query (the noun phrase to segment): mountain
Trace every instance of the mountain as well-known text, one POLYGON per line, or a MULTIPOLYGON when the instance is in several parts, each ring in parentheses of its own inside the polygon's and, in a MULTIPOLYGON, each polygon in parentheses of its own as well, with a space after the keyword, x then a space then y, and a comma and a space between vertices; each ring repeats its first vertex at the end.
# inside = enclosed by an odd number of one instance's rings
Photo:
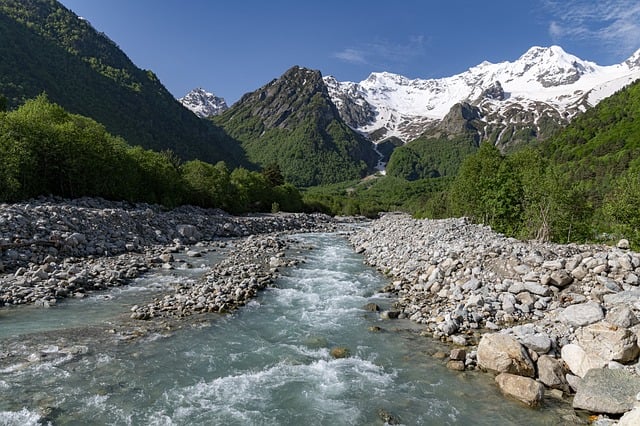
POLYGON ((545 139, 557 127, 566 125, 572 118, 636 79, 640 78, 640 50, 620 64, 605 67, 580 59, 557 46, 545 47, 533 47, 514 62, 491 63, 486 61, 460 74, 440 79, 411 79, 387 72, 373 73, 365 80, 359 83, 338 81, 330 75, 324 78, 332 98, 345 122, 358 131, 368 134, 375 142, 393 136, 407 142, 425 133, 441 132, 437 127, 456 104, 466 103, 477 109, 481 126, 477 129, 479 140, 488 140, 503 148, 529 138, 545 139))
POLYGON ((229 108, 224 98, 217 97, 216 95, 201 88, 196 88, 191 91, 182 98, 177 100, 184 106, 196 114, 199 118, 207 118, 221 114, 229 108))
POLYGON ((214 122, 223 127, 232 137, 241 142, 251 160, 263 166, 277 164, 288 181, 300 186, 308 186, 337 182, 362 177, 373 170, 379 158, 371 142, 345 124, 330 97, 320 72, 295 66, 287 71, 280 77, 253 92, 246 94, 228 110, 221 115, 213 118, 214 122))
POLYGON ((0 0, 0 94, 7 98, 9 108, 13 109, 45 91, 49 99, 71 112, 90 117, 105 125, 110 133, 123 137, 130 144, 156 150, 170 149, 184 159, 198 158, 208 162, 227 161, 230 165, 247 164, 241 146, 210 122, 201 120, 180 104, 166 89, 152 71, 139 69, 106 35, 95 30, 88 21, 79 17, 55 0, 0 0))

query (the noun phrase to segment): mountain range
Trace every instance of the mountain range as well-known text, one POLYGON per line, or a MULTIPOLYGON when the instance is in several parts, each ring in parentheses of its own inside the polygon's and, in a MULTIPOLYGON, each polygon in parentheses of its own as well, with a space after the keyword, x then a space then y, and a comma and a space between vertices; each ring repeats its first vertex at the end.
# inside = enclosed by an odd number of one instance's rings
POLYGON ((413 140, 445 118, 455 104, 466 103, 476 108, 478 117, 482 124, 478 131, 481 139, 490 140, 498 145, 507 145, 515 127, 530 127, 538 135, 545 133, 545 123, 551 122, 564 125, 576 115, 595 105, 601 100, 640 77, 640 49, 628 59, 618 65, 602 66, 579 58, 566 52, 559 46, 531 48, 513 63, 507 61, 495 64, 486 61, 460 74, 440 79, 412 79, 386 72, 374 73, 359 83, 338 81, 332 76, 323 77, 331 97, 348 125, 377 141, 394 136, 405 142, 413 140))

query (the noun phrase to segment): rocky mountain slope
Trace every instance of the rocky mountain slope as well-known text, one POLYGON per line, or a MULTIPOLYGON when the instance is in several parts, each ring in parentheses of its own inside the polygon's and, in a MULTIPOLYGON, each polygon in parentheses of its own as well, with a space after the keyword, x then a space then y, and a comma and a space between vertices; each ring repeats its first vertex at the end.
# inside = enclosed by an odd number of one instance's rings
POLYGON ((436 127, 456 104, 465 103, 474 108, 481 124, 477 129, 478 139, 491 141, 498 145, 508 146, 514 139, 532 137, 545 138, 556 125, 564 125, 573 117, 636 79, 640 78, 640 49, 622 64, 603 66, 580 59, 557 46, 545 47, 533 47, 514 62, 507 61, 495 64, 486 61, 460 74, 440 79, 410 79, 389 72, 373 73, 363 82, 340 82, 330 76, 324 78, 331 97, 344 119, 351 127, 367 134, 376 142, 395 135, 407 143, 427 131, 436 134, 444 129, 436 127))
POLYGON ((219 115, 229 108, 224 98, 218 97, 214 93, 208 92, 202 88, 196 88, 189 92, 182 98, 178 99, 182 104, 184 106, 196 114, 199 118, 206 118, 219 115))
POLYGON ((277 163, 288 181, 300 186, 308 186, 337 182, 359 178, 372 171, 379 158, 369 141, 344 123, 330 97, 320 72, 295 66, 287 71, 280 77, 253 92, 246 94, 226 112, 214 118, 214 122, 220 125, 233 137, 241 142, 251 160, 263 166, 277 163))

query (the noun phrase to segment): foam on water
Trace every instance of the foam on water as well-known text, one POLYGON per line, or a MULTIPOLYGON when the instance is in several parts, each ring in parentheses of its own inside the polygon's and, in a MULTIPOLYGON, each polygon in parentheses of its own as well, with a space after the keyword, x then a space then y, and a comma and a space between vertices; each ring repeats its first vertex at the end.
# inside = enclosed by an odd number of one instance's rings
MULTIPOLYGON (((199 419, 208 418, 214 423, 247 421, 253 423, 279 422, 283 418, 293 418, 314 412, 318 416, 317 420, 334 421, 341 423, 352 424, 358 420, 360 412, 349 400, 354 388, 383 388, 393 383, 393 376, 371 362, 356 358, 338 359, 319 359, 307 364, 299 364, 288 362, 280 362, 264 369, 226 376, 167 392, 164 396, 164 405, 175 407, 174 420, 199 419), (277 407, 281 407, 279 413, 277 407)), ((318 355, 320 351, 311 351, 311 355, 318 355)), ((326 358, 327 352, 321 352, 326 358)))
POLYGON ((42 425, 41 416, 36 413, 32 412, 25 408, 21 409, 23 410, 17 411, 0 411, 0 425, 5 426, 37 426, 42 425))

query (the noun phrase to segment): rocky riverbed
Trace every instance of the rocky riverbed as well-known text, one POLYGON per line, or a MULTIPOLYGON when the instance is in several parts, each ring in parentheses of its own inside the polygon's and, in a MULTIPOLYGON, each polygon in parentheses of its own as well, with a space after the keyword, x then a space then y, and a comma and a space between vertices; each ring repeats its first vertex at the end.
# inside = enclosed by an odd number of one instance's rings
POLYGON ((276 233, 286 232, 333 231, 337 221, 325 215, 287 214, 243 216, 231 216, 221 211, 189 207, 167 210, 158 206, 117 202, 87 198, 75 200, 40 199, 21 204, 0 204, 0 305, 36 304, 50 306, 67 297, 83 297, 87 292, 122 285, 153 268, 171 268, 176 252, 195 258, 226 243, 223 239, 245 237, 222 263, 203 280, 203 287, 193 294, 190 289, 178 289, 174 300, 157 302, 163 306, 135 307, 133 314, 134 318, 145 319, 170 311, 177 315, 185 315, 191 312, 227 311, 243 303, 273 277, 275 267, 279 266, 285 243, 276 233), (223 277, 224 285, 217 283, 218 277, 223 277))
POLYGON ((531 406, 540 406, 545 395, 570 399, 575 408, 605 415, 599 421, 607 425, 608 418, 619 419, 621 425, 640 424, 640 372, 638 339, 640 302, 640 254, 630 251, 628 241, 621 240, 616 247, 596 245, 563 245, 519 241, 493 232, 490 228, 473 224, 465 219, 417 220, 401 214, 386 214, 372 224, 352 234, 350 240, 357 252, 363 253, 368 263, 390 277, 392 281, 385 290, 398 296, 397 311, 386 313, 391 317, 408 318, 425 326, 428 333, 458 346, 450 354, 449 367, 458 370, 477 368, 495 372, 497 384, 504 393, 531 406))

